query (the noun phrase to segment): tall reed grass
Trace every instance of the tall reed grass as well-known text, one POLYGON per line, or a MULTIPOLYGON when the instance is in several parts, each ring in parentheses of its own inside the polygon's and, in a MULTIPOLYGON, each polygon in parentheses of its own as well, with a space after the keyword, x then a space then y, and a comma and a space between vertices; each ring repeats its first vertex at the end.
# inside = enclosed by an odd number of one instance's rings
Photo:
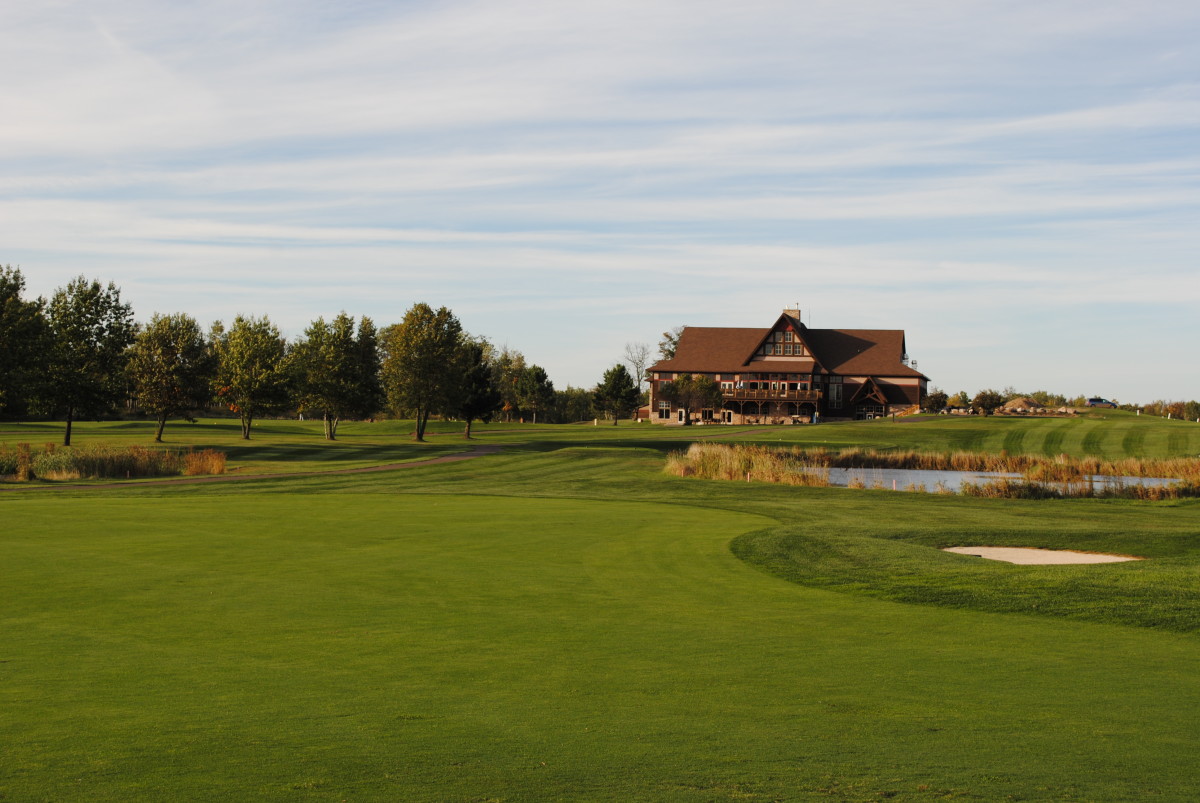
POLYGON ((829 471, 820 467, 808 468, 781 459, 778 452, 767 447, 753 446, 730 446, 707 443, 693 443, 686 452, 669 454, 667 460, 667 471, 678 476, 695 476, 708 479, 755 481, 801 486, 822 487, 829 485, 829 471))
MULTIPOLYGON (((960 453, 940 454, 911 451, 879 451, 854 448, 842 450, 767 447, 763 446, 694 443, 686 451, 668 455, 667 473, 710 479, 757 481, 791 485, 828 486, 830 468, 865 469, 943 470, 1019 474, 1023 479, 1003 478, 981 483, 964 483, 961 493, 973 496, 1036 499, 1090 497, 1157 500, 1200 496, 1200 460, 1182 458, 1146 460, 1129 458, 1112 462, 1093 457, 1074 458, 1064 455, 1053 458, 1030 455, 960 453), (1097 482, 1093 478, 1099 475, 1115 477, 1157 477, 1182 480, 1167 486, 1097 482)), ((852 477, 847 487, 866 488, 866 481, 852 477)), ((950 492, 941 482, 934 488, 937 493, 950 492)), ((877 480, 871 487, 883 487, 877 480)))
POLYGON ((987 454, 970 452, 930 453, 912 450, 900 451, 880 451, 856 448, 833 451, 822 448, 806 449, 797 447, 778 451, 788 454, 792 459, 805 465, 844 468, 885 468, 919 470, 979 471, 1020 474, 1028 479, 1050 481, 1070 481, 1075 478, 1096 475, 1169 478, 1200 482, 1200 460, 1191 458, 1149 459, 1132 458, 1105 460, 1092 456, 1076 458, 1065 455, 1046 457, 1038 455, 1011 455, 1004 451, 997 454, 987 454))
POLYGON ((5 446, 0 446, 0 475, 9 475, 18 481, 28 481, 34 478, 52 480, 139 478, 185 475, 221 474, 225 472, 226 454, 210 449, 199 451, 182 451, 149 448, 142 446, 119 447, 103 445, 64 448, 49 444, 36 454, 28 443, 19 443, 12 452, 5 446))

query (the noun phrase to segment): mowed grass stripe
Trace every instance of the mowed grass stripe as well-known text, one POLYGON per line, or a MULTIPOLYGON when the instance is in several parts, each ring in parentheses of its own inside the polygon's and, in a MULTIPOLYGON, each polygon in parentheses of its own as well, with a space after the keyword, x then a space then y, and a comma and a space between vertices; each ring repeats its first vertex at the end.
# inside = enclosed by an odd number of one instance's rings
POLYGON ((732 557, 729 538, 773 523, 764 517, 681 505, 425 495, 242 495, 176 499, 90 498, 85 506, 49 499, 6 500, 4 645, 2 737, 8 748, 0 790, 11 799, 212 799, 609 800, 1033 798, 1188 800, 1198 733, 1200 642, 1123 628, 907 606, 808 589, 766 575, 732 557))
POLYGON ((1184 456, 1192 454, 1190 432, 1182 430, 1177 430, 1169 433, 1167 450, 1171 456, 1184 456))
POLYGON ((1016 426, 1005 434, 1001 448, 1009 454, 1015 455, 1024 453, 1024 443, 1028 428, 1016 426))
POLYGON ((1144 446, 1147 432, 1144 428, 1134 426, 1130 426, 1125 432, 1122 438, 1121 448, 1125 456, 1141 458, 1145 453, 1144 446))

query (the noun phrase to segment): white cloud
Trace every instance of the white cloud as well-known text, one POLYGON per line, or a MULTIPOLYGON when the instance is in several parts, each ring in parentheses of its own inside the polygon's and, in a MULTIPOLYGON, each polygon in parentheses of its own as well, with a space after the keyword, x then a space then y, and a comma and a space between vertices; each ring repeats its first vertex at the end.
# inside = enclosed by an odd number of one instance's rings
MULTIPOLYGON (((818 325, 902 327, 931 346, 949 376, 982 370, 961 347, 1049 375, 1056 355, 1030 330, 1030 315, 1053 316, 1062 330, 1089 330, 1115 305, 1153 311, 1182 340, 1195 339, 1200 326, 1179 314, 1200 300, 1194 269, 1200 178, 1194 147, 1200 120, 1199 8, 1176 3, 968 2, 610 2, 586 5, 528 1, 419 4, 236 2, 178 4, 103 0, 3 5, 9 70, 0 87, 0 262, 22 263, 34 292, 46 292, 80 272, 116 279, 142 315, 194 305, 198 318, 267 311, 296 333, 311 318, 343 309, 392 321, 415 299, 450 304, 474 330, 522 348, 562 383, 584 384, 605 365, 585 365, 557 332, 568 324, 591 332, 587 354, 618 353, 627 339, 651 340, 674 323, 752 325, 798 297, 820 311, 818 325)), ((1071 363, 1102 372, 1104 361, 1072 342, 1071 363)), ((1167 395, 1200 397, 1183 376, 1167 395)), ((1141 349, 1150 370, 1162 349, 1141 349)))

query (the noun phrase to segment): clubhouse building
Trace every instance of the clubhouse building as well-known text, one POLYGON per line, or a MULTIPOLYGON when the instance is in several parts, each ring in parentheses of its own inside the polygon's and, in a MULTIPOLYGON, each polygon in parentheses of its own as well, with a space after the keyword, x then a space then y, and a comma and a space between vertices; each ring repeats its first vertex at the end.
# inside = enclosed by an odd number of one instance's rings
POLYGON ((685 327, 681 332, 673 358, 659 361, 648 369, 650 384, 649 419, 656 423, 684 423, 685 412, 661 396, 663 385, 685 374, 708 376, 720 386, 723 399, 720 407, 691 411, 692 420, 699 423, 760 424, 806 423, 828 419, 868 419, 907 411, 921 404, 929 381, 908 359, 904 330, 813 329, 800 322, 800 310, 788 309, 768 328, 685 327))

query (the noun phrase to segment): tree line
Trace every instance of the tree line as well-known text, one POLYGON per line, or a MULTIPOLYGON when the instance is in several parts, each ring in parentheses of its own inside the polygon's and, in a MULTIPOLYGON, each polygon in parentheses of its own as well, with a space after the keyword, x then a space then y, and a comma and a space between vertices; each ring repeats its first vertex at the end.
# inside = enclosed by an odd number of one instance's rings
MULTIPOLYGON (((1020 392, 1009 386, 1001 390, 986 388, 970 397, 964 390, 951 395, 935 387, 931 388, 921 405, 928 411, 940 411, 947 408, 972 409, 982 414, 989 415, 1008 402, 1020 398, 1026 398, 1047 409, 1064 408, 1080 408, 1086 406, 1089 397, 1083 396, 1068 397, 1064 395, 1042 390, 1020 392)), ((1140 411, 1145 414, 1187 420, 1200 421, 1200 401, 1173 401, 1157 400, 1144 405, 1129 403, 1116 403, 1116 408, 1131 411, 1140 411)))
POLYGON ((157 314, 140 325, 115 285, 78 276, 48 298, 26 299, 24 279, 19 269, 0 265, 0 418, 39 417, 65 421, 63 444, 70 446, 73 422, 126 412, 145 415, 156 421, 155 440, 160 442, 170 419, 192 420, 193 413, 221 408, 241 419, 241 436, 249 440, 253 422, 260 417, 290 415, 322 419, 325 439, 336 440, 339 421, 388 415, 414 419, 414 439, 423 440, 432 416, 462 421, 467 439, 474 421, 562 422, 611 417, 614 424, 638 408, 649 349, 636 343, 626 347, 626 358, 637 379, 619 362, 607 371, 596 388, 556 390, 545 370, 514 349, 494 347, 486 338, 468 334, 451 310, 415 303, 399 322, 379 330, 368 316, 356 320, 344 312, 328 321, 318 317, 295 342, 288 342, 268 316, 237 316, 229 326, 217 321, 206 331, 187 313, 157 314))

